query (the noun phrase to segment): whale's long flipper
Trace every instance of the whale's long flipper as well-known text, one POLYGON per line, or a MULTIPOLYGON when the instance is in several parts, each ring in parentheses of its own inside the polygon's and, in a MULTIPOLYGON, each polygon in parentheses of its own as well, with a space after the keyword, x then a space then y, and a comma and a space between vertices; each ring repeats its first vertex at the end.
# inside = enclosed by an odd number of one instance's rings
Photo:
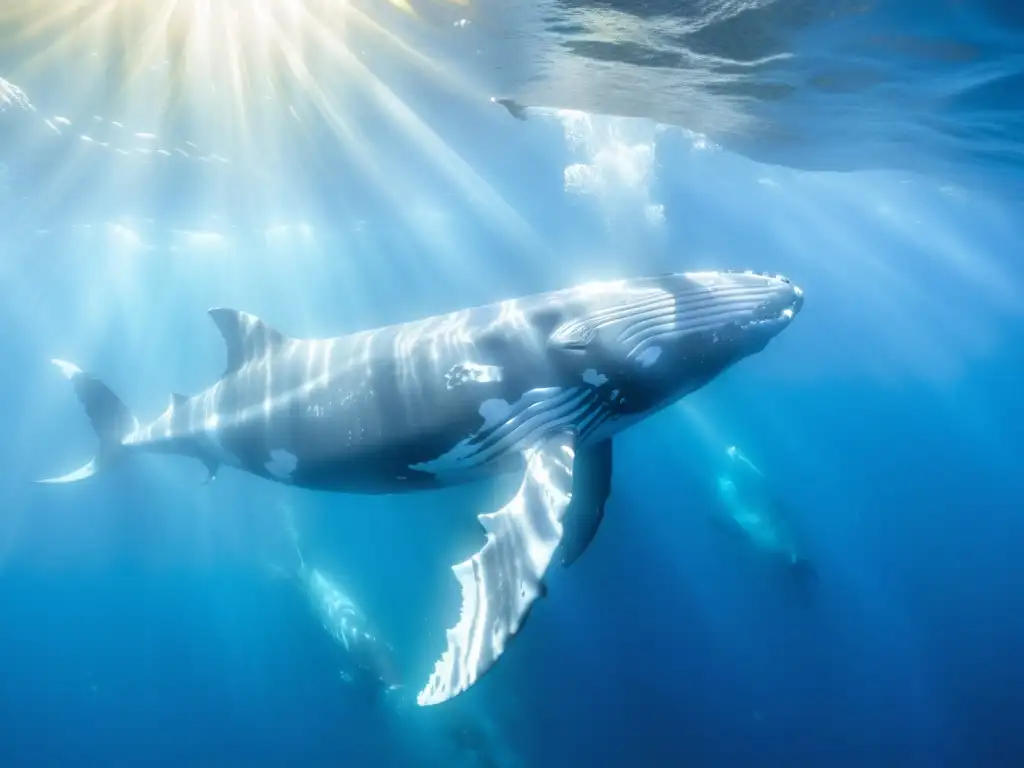
POLYGON ((567 567, 573 564, 588 548, 603 520, 605 508, 611 489, 612 463, 613 452, 611 439, 607 439, 591 447, 581 450, 575 459, 572 500, 565 516, 565 530, 559 549, 562 565, 567 567))
POLYGON ((44 479, 35 482, 56 484, 75 482, 89 477, 112 464, 123 450, 123 440, 138 428, 138 423, 124 404, 113 391, 97 378, 83 371, 74 364, 54 358, 53 362, 73 385, 76 393, 85 410, 99 441, 97 452, 94 458, 80 468, 62 476, 44 479))
POLYGON ((559 432, 528 453, 525 475, 517 494, 506 506, 496 512, 478 516, 488 538, 483 548, 467 560, 454 566, 453 570, 462 588, 462 603, 460 621, 447 632, 447 646, 426 686, 416 697, 421 706, 441 703, 468 689, 491 668, 504 651, 510 638, 520 630, 532 605, 545 591, 542 581, 563 535, 562 522, 572 497, 575 438, 571 432, 559 432))

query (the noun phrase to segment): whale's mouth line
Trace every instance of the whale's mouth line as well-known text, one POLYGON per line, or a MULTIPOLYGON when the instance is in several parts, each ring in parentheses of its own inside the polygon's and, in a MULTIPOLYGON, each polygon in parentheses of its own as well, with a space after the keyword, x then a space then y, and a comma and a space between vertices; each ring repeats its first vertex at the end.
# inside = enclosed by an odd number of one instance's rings
POLYGON ((738 325, 742 330, 750 330, 760 326, 767 327, 782 324, 788 324, 795 318, 800 308, 798 301, 794 301, 789 305, 778 310, 774 310, 761 316, 756 316, 751 318, 747 321, 738 325))
POLYGON ((787 326, 795 317, 802 305, 802 292, 796 287, 789 301, 782 302, 777 286, 760 286, 756 288, 731 287, 695 294, 689 293, 678 296, 664 296, 659 301, 640 302, 618 310, 624 315, 633 314, 636 318, 619 332, 616 341, 630 348, 630 357, 634 358, 642 354, 654 344, 670 343, 691 335, 733 328, 743 333, 763 331, 775 335, 787 326))

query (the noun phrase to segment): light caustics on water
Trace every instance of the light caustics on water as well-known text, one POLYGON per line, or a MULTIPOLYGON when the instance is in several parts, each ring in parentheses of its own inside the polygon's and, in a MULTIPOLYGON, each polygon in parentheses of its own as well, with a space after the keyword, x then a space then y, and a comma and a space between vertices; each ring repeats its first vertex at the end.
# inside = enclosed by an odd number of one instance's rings
POLYGON ((1019 163, 1022 112, 1014 84, 1021 75, 1024 30, 1007 5, 976 3, 933 3, 925 26, 909 7, 866 0, 601 0, 475 0, 476 24, 467 29, 466 54, 480 50, 476 69, 519 108, 543 107, 647 119, 692 130, 727 148, 760 161, 809 169, 911 168, 964 160, 1019 163))
MULTIPOLYGON (((231 158, 217 154, 189 139, 168 143, 161 136, 96 114, 77 124, 63 114, 41 114, 22 88, 0 77, 0 112, 9 111, 31 114, 45 134, 79 142, 81 147, 89 151, 108 154, 108 159, 140 160, 165 158, 169 161, 197 163, 212 166, 231 164, 231 158)), ((116 253, 123 254, 155 250, 145 234, 156 223, 151 219, 140 221, 124 218, 99 222, 78 222, 62 225, 51 222, 33 231, 36 238, 44 238, 65 228, 77 239, 100 240, 105 247, 116 253)), ((233 246, 225 233, 215 229, 173 228, 167 234, 167 247, 170 252, 207 253, 229 249, 233 246)), ((302 247, 311 244, 316 236, 308 221, 275 221, 252 231, 269 249, 302 247)), ((208 224, 223 223, 219 214, 208 215, 208 224)))
MULTIPOLYGON (((76 62, 75 87, 63 89, 64 97, 88 103, 90 117, 100 104, 119 113, 116 122, 133 127, 152 153, 193 154, 190 147, 166 134, 185 132, 202 135, 206 144, 224 146, 224 152, 206 154, 216 162, 229 158, 286 173, 288 151, 316 139, 306 123, 326 124, 351 167, 356 166, 386 187, 396 185, 378 166, 383 165, 372 129, 362 125, 356 113, 368 103, 421 149, 425 158, 454 177, 473 199, 497 197, 415 112, 392 87, 390 75, 395 66, 441 84, 453 94, 473 91, 458 73, 417 48, 416 38, 433 23, 428 17, 435 5, 461 10, 470 0, 266 0, 260 3, 231 0, 100 0, 67 4, 30 0, 13 0, 0 8, 0 41, 10 48, 28 52, 15 71, 4 73, 13 81, 63 73, 69 62, 76 62)), ((80 105, 70 104, 64 114, 77 124, 83 122, 80 105)), ((49 116, 49 128, 61 133, 68 125, 49 116)), ((86 141, 105 141, 79 129, 86 141)))
MULTIPOLYGON (((6 40, 34 52, 19 68, 30 72, 61 67, 76 61, 76 91, 86 96, 120 97, 126 108, 160 117, 169 114, 180 120, 184 115, 236 143, 248 141, 269 116, 263 109, 269 102, 271 111, 299 119, 298 101, 309 101, 331 125, 338 137, 359 143, 345 112, 345 96, 360 88, 387 101, 388 88, 367 65, 382 55, 405 58, 440 77, 452 77, 401 37, 402 17, 417 18, 416 0, 379 0, 361 5, 343 0, 265 0, 259 3, 230 0, 100 0, 71 4, 50 3, 39 0, 13 0, 0 8, 0 32, 6 40), (96 94, 97 83, 106 88, 106 93, 96 94)), ((461 4, 468 0, 425 0, 461 4)))
POLYGON ((156 249, 168 236, 139 221, 136 193, 185 170, 199 178, 200 190, 171 239, 172 250, 231 250, 241 245, 240 233, 228 231, 227 222, 245 218, 246 229, 262 234, 270 252, 283 240, 288 248, 305 248, 315 239, 304 234, 317 229, 317 210, 329 199, 332 230, 360 245, 360 226, 377 201, 397 218, 426 257, 460 262, 466 250, 450 236, 456 222, 437 207, 436 190, 443 186, 471 209, 466 213, 524 253, 544 254, 546 246, 494 184, 462 157, 412 101, 423 90, 408 80, 458 99, 478 100, 486 112, 487 96, 423 46, 440 24, 452 30, 451 19, 473 12, 467 0, 154 0, 85 0, 73 4, 13 0, 0 5, 0 43, 19 54, 18 65, 2 75, 24 87, 38 107, 36 130, 17 133, 18 145, 2 146, 25 167, 22 194, 35 230, 64 226, 68 211, 87 197, 109 209, 128 194, 132 197, 124 218, 95 222, 116 245, 131 251, 156 249), (73 85, 65 75, 70 62, 76 66, 73 85), (318 163, 333 173, 309 172, 318 163))
MULTIPOLYGON (((134 86, 133 80, 157 68, 166 72, 166 88, 193 92, 204 88, 219 90, 223 97, 243 101, 261 99, 267 87, 286 86, 288 77, 308 92, 316 89, 319 74, 309 57, 327 55, 331 66, 357 67, 353 59, 370 47, 388 45, 423 64, 431 64, 396 32, 396 14, 418 19, 417 6, 436 4, 467 5, 469 0, 269 0, 246 2, 238 0, 87 0, 71 4, 48 3, 43 0, 10 0, 0 10, 0 30, 9 42, 35 45, 38 49, 26 64, 29 69, 68 60, 65 55, 85 50, 103 66, 113 59, 125 86, 134 86)), ((173 94, 167 90, 157 96, 168 100, 173 94)), ((90 75, 80 67, 78 77, 90 75)))

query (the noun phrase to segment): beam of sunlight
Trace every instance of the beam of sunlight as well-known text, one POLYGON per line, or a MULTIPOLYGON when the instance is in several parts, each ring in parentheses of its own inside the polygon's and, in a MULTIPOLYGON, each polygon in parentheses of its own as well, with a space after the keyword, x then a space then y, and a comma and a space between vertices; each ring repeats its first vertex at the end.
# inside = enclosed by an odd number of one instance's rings
MULTIPOLYGON (((530 257, 543 261, 547 246, 497 190, 407 102, 391 78, 397 70, 489 107, 487 99, 456 72, 416 47, 441 7, 464 12, 469 0, 269 0, 260 3, 234 0, 85 0, 71 4, 15 0, 0 5, 0 42, 16 53, 20 65, 0 83, 0 106, 34 113, 37 130, 18 130, 19 146, 6 148, 28 171, 18 215, 39 246, 76 252, 63 258, 69 267, 87 255, 89 268, 78 267, 78 290, 63 297, 64 312, 37 326, 53 296, 22 304, 24 320, 65 340, 69 332, 80 334, 72 349, 86 350, 104 327, 140 313, 155 317, 167 299, 143 296, 137 287, 156 275, 186 289, 186 303, 203 301, 194 270, 234 287, 239 269, 260 271, 305 316, 276 320, 310 330, 316 306, 304 299, 326 263, 296 269, 295 258, 356 260, 372 254, 344 249, 350 242, 375 243, 363 236, 363 211, 346 198, 329 205, 331 244, 321 241, 324 221, 304 221, 307 200, 323 199, 320 169, 309 166, 327 141, 348 178, 369 182, 417 242, 406 258, 419 270, 432 270, 439 261, 457 280, 469 279, 469 244, 432 185, 420 181, 403 153, 378 137, 380 121, 450 187, 473 214, 530 257), (176 202, 178 219, 154 223, 146 214, 165 209, 168 194, 176 202), (184 168, 193 186, 192 195, 177 189, 184 168), (246 221, 227 226, 239 210, 246 221)), ((261 292, 262 286, 223 289, 211 303, 261 292)), ((10 277, 17 283, 31 284, 32 265, 12 262, 10 277)), ((357 315, 365 299, 353 290, 342 303, 357 315)))
MULTIPOLYGON (((227 162, 226 154, 263 180, 295 182, 292 158, 297 145, 313 140, 300 116, 310 107, 333 134, 347 158, 384 190, 398 185, 380 171, 379 154, 355 115, 368 100, 387 118, 409 126, 408 110, 386 85, 384 72, 400 66, 455 93, 485 101, 459 74, 416 49, 411 32, 430 28, 419 9, 434 6, 463 7, 469 0, 378 0, 362 3, 345 0, 267 0, 261 3, 232 0, 87 0, 69 5, 38 0, 13 0, 0 8, 0 44, 22 53, 17 71, 8 73, 16 81, 50 81, 59 74, 65 100, 61 114, 44 117, 48 135, 76 134, 81 144, 71 161, 62 163, 49 184, 48 197, 57 198, 85 175, 86 153, 98 149, 154 161, 197 155, 195 137, 222 150, 204 153, 206 161, 227 162), (117 116, 115 121, 94 113, 96 103, 117 116), (71 80, 65 71, 70 61, 76 65, 71 80)), ((282 184, 260 183, 252 194, 268 203, 289 196, 282 184)), ((115 167, 130 177, 114 179, 120 189, 139 182, 138 175, 154 167, 135 163, 115 167)), ((28 98, 4 79, 0 104, 28 98)), ((49 146, 41 133, 18 152, 44 154, 49 146)))
MULTIPOLYGON (((289 102, 299 95, 323 89, 325 83, 350 91, 376 78, 366 67, 354 72, 352 60, 375 61, 381 55, 406 59, 435 78, 453 80, 457 78, 403 40, 392 9, 416 19, 415 0, 378 0, 365 9, 348 0, 267 0, 261 3, 232 0, 94 0, 70 4, 50 3, 43 0, 13 0, 0 8, 0 43, 30 50, 16 74, 21 78, 76 62, 75 89, 84 99, 100 94, 155 117, 185 115, 239 142, 250 139, 265 102, 289 102)), ((426 0, 431 3, 463 4, 466 0, 426 0)))

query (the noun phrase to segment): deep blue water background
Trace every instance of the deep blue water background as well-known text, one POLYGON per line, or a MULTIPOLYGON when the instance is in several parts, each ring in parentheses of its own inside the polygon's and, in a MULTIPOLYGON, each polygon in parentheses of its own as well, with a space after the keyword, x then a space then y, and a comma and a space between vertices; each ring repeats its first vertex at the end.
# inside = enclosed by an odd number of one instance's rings
MULTIPOLYGON (((1024 421, 1024 281, 1021 277, 1020 167, 980 165, 959 175, 888 170, 805 172, 702 146, 681 132, 594 118, 588 135, 603 146, 655 146, 656 160, 642 185, 625 186, 604 159, 569 145, 557 119, 512 120, 505 112, 427 86, 410 71, 390 71, 394 90, 435 132, 439 145, 409 137, 369 100, 352 108, 379 151, 361 168, 315 119, 300 137, 276 134, 282 160, 265 173, 258 162, 198 165, 174 158, 145 165, 44 133, 42 117, 65 113, 75 125, 118 117, 47 76, 19 80, 38 111, 5 114, 0 249, 3 441, 0 445, 0 661, 0 765, 11 765, 663 765, 1008 766, 1024 764, 1022 642, 1024 496, 1019 479, 1024 421), (551 577, 550 592, 501 663, 479 686, 444 708, 395 713, 365 706, 337 677, 333 650, 296 592, 268 571, 294 558, 282 526, 286 507, 296 516, 306 556, 338 576, 394 641, 412 684, 425 680, 458 607, 450 566, 480 544, 475 513, 495 507, 500 490, 476 487, 400 498, 364 498, 293 491, 227 470, 209 487, 197 462, 146 458, 77 486, 46 487, 28 481, 74 467, 93 450, 91 432, 72 393, 47 360, 66 358, 103 377, 142 418, 163 410, 169 391, 198 392, 223 370, 223 342, 203 312, 212 305, 245 308, 290 335, 330 335, 592 279, 680 269, 728 267, 782 271, 805 289, 807 303, 797 322, 765 350, 673 408, 617 438, 614 489, 604 526, 584 559, 551 577), (728 444, 739 444, 784 492, 805 530, 822 580, 809 600, 708 525, 717 462, 728 444), (567 194, 562 170, 576 162, 596 163, 611 174, 600 195, 567 194), (487 728, 491 764, 454 749, 454 729, 487 728), (227 232, 224 248, 189 248, 185 228, 227 232), (290 222, 309 227, 270 237, 263 230, 290 222), (143 247, 128 243, 114 223, 136 232, 143 247), (650 221, 653 204, 664 205, 664 221, 650 221)), ((231 141, 206 133, 207 151, 230 153, 231 141)), ((1007 126, 1021 117, 1002 96, 1007 126)))

